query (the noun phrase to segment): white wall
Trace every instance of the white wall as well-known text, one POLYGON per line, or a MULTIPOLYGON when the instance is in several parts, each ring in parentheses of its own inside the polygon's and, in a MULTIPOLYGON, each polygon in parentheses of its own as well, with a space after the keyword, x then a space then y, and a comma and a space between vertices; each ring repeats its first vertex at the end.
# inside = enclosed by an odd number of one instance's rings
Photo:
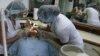
POLYGON ((55 5, 59 5, 59 0, 55 0, 55 5))
POLYGON ((6 8, 8 5, 9 4, 14 0, 0 0, 0 10, 2 8, 6 8))
POLYGON ((81 3, 85 5, 86 7, 86 0, 79 0, 79 4, 81 4, 81 3))
POLYGON ((100 0, 93 0, 93 2, 99 3, 100 1, 100 0))
POLYGON ((79 4, 80 3, 86 4, 86 0, 79 0, 79 4))
POLYGON ((71 12, 73 8, 73 1, 71 2, 66 1, 66 6, 67 4, 66 8, 66 12, 71 12))
POLYGON ((100 0, 96 1, 99 3, 100 3, 100 0))
POLYGON ((73 8, 73 2, 75 1, 70 2, 67 0, 59 0, 59 5, 62 13, 66 14, 66 12, 71 12, 73 8))
POLYGON ((67 1, 69 0, 64 0, 63 3, 64 4, 63 7, 64 5, 63 11, 66 12, 71 12, 73 8, 73 1, 71 2, 67 1))

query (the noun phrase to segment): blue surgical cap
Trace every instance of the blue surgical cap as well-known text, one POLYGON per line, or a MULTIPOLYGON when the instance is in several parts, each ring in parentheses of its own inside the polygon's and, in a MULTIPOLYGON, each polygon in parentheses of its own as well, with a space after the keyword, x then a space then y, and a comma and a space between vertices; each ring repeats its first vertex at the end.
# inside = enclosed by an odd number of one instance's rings
POLYGON ((60 12, 60 8, 58 6, 54 5, 42 5, 39 9, 37 14, 40 21, 46 23, 51 23, 57 16, 60 12))

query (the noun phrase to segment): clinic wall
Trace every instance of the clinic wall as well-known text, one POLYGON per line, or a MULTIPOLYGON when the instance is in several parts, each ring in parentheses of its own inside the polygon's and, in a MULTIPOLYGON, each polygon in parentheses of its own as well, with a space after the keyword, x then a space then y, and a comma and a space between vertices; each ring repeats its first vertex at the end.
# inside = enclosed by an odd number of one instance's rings
POLYGON ((86 7, 86 0, 79 0, 79 4, 81 4, 81 3, 85 5, 86 7))
POLYGON ((100 3, 100 0, 93 0, 93 2, 100 3))
MULTIPOLYGON (((86 4, 87 3, 85 2, 89 0, 79 0, 79 4, 80 3, 86 4)), ((92 0, 93 3, 100 3, 100 0, 92 0)))
POLYGON ((14 0, 0 0, 0 9, 3 8, 5 9, 8 5, 9 4, 14 0), (1 6, 2 5, 4 6, 1 6))
POLYGON ((69 0, 59 0, 59 5, 62 13, 66 14, 66 12, 71 12, 73 8, 73 5, 74 1, 72 0, 72 2, 69 2, 69 0))
POLYGON ((96 1, 100 3, 100 0, 96 1))
POLYGON ((86 0, 79 0, 79 3, 86 3, 86 0))
POLYGON ((49 4, 54 4, 52 3, 56 0, 45 0, 42 2, 41 3, 42 0, 29 0, 29 9, 32 10, 34 9, 32 8, 39 8, 40 6, 46 4, 44 5, 49 4))
MULTIPOLYGON (((0 0, 0 5, 4 5, 2 6, 0 6, 0 8, 6 8, 7 5, 13 1, 15 0, 0 0)), ((25 6, 28 10, 29 8, 29 0, 22 0, 22 2, 25 6)))
POLYGON ((54 2, 55 5, 59 5, 59 0, 55 0, 55 4, 54 2))

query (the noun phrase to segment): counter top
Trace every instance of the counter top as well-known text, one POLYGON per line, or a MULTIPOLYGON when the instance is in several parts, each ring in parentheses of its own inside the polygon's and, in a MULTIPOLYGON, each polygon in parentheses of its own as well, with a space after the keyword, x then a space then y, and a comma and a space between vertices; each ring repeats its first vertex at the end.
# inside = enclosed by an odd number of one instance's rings
POLYGON ((100 47, 100 35, 98 35, 84 31, 80 30, 78 30, 83 38, 83 39, 88 41, 91 42, 98 44, 100 47))

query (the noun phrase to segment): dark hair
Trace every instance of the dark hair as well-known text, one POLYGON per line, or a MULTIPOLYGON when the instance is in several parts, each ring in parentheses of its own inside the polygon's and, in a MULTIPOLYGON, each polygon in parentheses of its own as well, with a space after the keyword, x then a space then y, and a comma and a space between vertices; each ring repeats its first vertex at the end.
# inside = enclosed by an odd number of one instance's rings
POLYGON ((84 4, 78 4, 78 7, 83 8, 85 7, 84 4))
POLYGON ((6 10, 4 11, 5 15, 7 15, 7 11, 6 10))
POLYGON ((4 11, 5 15, 9 15, 9 12, 6 8, 4 11))
POLYGON ((9 18, 13 17, 14 18, 18 17, 17 16, 16 14, 13 14, 9 15, 9 18))

